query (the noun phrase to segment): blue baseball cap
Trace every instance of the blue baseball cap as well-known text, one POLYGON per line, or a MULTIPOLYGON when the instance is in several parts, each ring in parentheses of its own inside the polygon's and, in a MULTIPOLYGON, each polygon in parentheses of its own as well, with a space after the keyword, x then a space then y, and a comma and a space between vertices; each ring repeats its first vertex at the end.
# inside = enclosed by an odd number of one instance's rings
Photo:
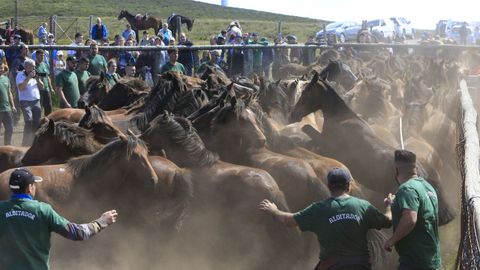
POLYGON ((29 184, 37 183, 43 181, 43 178, 38 176, 34 176, 28 169, 24 168, 18 168, 13 171, 10 176, 9 182, 9 186, 11 190, 16 191, 23 190, 29 184))
POLYGON ((350 172, 345 169, 341 168, 335 168, 330 171, 329 172, 327 176, 329 186, 330 185, 345 185, 349 183, 352 179, 350 172))

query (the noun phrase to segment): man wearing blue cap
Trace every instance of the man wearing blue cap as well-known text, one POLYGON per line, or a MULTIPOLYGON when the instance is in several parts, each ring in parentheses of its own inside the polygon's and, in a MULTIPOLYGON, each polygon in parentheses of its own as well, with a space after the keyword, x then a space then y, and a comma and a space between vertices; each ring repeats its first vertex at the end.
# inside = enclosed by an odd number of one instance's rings
POLYGON ((116 222, 117 214, 115 210, 107 211, 99 218, 89 223, 83 224, 76 224, 70 222, 55 212, 50 205, 33 199, 36 191, 35 183, 39 183, 43 181, 42 177, 35 176, 28 170, 24 168, 14 169, 9 180, 9 186, 12 192, 11 200, 0 202, 0 269, 21 270, 27 269, 44 270, 49 270, 50 240, 50 235, 52 231, 57 233, 68 239, 76 241, 87 240, 111 224, 116 222))
POLYGON ((315 233, 321 246, 320 262, 315 269, 320 270, 345 270, 349 269, 364 270, 371 269, 369 253, 366 236, 369 229, 376 229, 387 228, 391 226, 391 213, 390 206, 393 199, 391 195, 385 199, 386 210, 383 214, 367 201, 349 195, 352 178, 347 169, 335 168, 328 173, 328 187, 331 193, 331 197, 323 201, 316 202, 296 213, 281 212, 274 203, 264 199, 258 207, 272 214, 276 220, 289 227, 299 227, 301 231, 310 231, 315 233))

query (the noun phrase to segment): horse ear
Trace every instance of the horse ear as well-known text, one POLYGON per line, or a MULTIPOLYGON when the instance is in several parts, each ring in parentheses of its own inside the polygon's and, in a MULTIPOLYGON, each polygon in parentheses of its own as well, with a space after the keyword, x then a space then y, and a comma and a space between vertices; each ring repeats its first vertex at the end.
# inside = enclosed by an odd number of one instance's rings
POLYGON ((54 120, 46 118, 48 119, 48 131, 53 133, 53 132, 55 128, 55 124, 54 120))
POLYGON ((91 113, 91 111, 90 106, 85 106, 85 109, 84 107, 86 115, 90 115, 91 113))
POLYGON ((237 102, 237 100, 235 96, 233 96, 230 101, 231 106, 234 107, 236 106, 237 102))
POLYGON ((318 81, 319 79, 319 73, 317 71, 313 70, 313 77, 311 81, 312 84, 318 81))

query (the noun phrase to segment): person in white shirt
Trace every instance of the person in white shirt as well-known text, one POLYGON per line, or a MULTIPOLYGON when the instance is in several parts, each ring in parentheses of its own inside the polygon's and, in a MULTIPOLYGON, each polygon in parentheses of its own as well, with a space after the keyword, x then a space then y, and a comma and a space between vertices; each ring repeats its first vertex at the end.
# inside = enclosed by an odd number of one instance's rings
POLYGON ((16 83, 18 91, 20 105, 24 118, 25 123, 24 128, 22 144, 24 146, 30 146, 33 141, 34 134, 40 124, 41 113, 40 96, 40 91, 44 86, 39 76, 37 76, 35 69, 36 65, 35 61, 29 58, 24 61, 24 70, 17 73, 16 79, 16 83))
MULTIPOLYGON (((83 44, 83 35, 79 32, 78 31, 75 35, 75 40, 74 42, 69 45, 71 46, 82 46, 83 44)), ((80 51, 70 50, 68 52, 68 56, 80 56, 80 51)))

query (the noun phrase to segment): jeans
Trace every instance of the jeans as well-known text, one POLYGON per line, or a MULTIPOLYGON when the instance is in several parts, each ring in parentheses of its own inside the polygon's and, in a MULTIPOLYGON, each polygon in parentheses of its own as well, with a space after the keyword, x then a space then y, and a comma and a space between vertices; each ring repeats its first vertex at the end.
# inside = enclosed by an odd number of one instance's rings
POLYGON ((49 90, 40 90, 40 94, 41 106, 43 107, 44 111, 44 116, 45 116, 49 115, 52 111, 52 104, 51 95, 49 90))
POLYGON ((2 123, 5 129, 4 138, 4 145, 10 145, 12 144, 12 140, 13 128, 14 127, 13 122, 13 113, 10 111, 6 112, 0 112, 0 126, 2 123))
POLYGON ((40 124, 41 113, 40 100, 28 101, 24 100, 20 100, 20 105, 24 118, 25 123, 22 144, 22 146, 29 146, 33 143, 34 134, 40 124))

